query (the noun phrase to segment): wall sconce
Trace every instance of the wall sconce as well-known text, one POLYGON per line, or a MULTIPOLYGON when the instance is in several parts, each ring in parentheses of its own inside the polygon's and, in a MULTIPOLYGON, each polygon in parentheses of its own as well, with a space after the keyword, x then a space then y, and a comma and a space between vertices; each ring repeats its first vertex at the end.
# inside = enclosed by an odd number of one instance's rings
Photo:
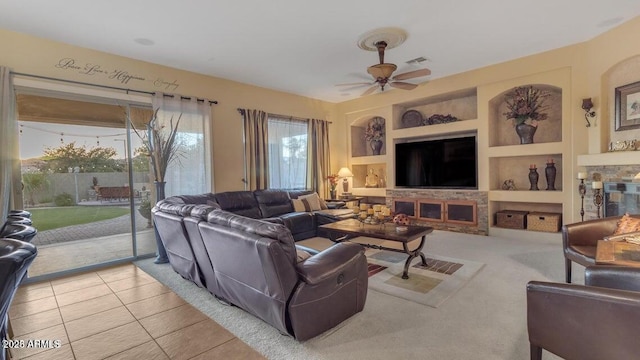
POLYGON ((592 119, 596 115, 595 111, 591 111, 591 110, 594 106, 592 101, 591 98, 587 98, 582 100, 582 109, 585 110, 585 119, 587 123, 586 127, 590 127, 592 125, 591 124, 588 118, 591 117, 592 119))

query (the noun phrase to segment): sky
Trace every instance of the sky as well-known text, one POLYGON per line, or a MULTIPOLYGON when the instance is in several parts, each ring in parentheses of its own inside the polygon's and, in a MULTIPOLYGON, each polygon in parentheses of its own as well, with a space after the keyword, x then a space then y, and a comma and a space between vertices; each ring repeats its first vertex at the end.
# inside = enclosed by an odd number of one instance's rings
MULTIPOLYGON (((53 124, 34 122, 18 122, 20 131, 20 159, 27 159, 41 157, 47 147, 55 148, 75 141, 77 146, 85 146, 89 149, 99 146, 104 147, 111 147, 115 149, 117 153, 116 158, 125 158, 125 145, 126 135, 123 129, 71 125, 53 124)), ((141 142, 133 132, 130 139, 133 143, 132 150, 141 145, 141 142)))

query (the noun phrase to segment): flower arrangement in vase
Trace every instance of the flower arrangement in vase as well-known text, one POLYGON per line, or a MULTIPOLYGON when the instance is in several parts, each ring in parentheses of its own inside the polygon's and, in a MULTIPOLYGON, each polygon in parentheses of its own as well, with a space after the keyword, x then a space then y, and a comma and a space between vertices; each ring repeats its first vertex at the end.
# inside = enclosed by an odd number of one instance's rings
POLYGON ((508 111, 503 113, 507 120, 512 120, 520 139, 521 144, 528 144, 533 143, 533 136, 537 130, 538 122, 547 119, 547 113, 543 111, 549 107, 545 103, 547 97, 551 95, 549 92, 530 86, 520 86, 515 88, 510 92, 505 95, 505 101, 508 111))
POLYGON ((368 124, 365 130, 365 140, 369 142, 373 152, 373 155, 379 155, 382 148, 384 137, 385 139, 385 120, 380 117, 374 117, 368 124))
POLYGON ((336 174, 332 174, 327 176, 327 180, 329 181, 330 189, 330 193, 331 199, 336 199, 336 189, 338 182, 339 176, 336 174))

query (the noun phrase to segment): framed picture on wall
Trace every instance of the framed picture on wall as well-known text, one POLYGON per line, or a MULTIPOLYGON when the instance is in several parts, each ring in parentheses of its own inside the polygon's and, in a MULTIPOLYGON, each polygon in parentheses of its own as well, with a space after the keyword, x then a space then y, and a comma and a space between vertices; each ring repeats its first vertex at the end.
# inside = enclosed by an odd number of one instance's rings
POLYGON ((615 88, 615 131, 621 131, 640 128, 640 82, 634 83, 615 88))

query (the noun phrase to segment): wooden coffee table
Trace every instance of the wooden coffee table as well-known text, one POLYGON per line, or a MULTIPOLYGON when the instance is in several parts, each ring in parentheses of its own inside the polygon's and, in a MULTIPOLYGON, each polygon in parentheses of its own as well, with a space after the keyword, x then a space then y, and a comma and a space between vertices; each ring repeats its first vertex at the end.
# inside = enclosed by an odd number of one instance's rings
POLYGON ((619 265, 635 267, 640 267, 640 245, 629 243, 625 241, 609 241, 599 240, 597 244, 596 255, 596 264, 601 265, 607 264, 610 265, 619 265))
POLYGON ((402 250, 381 245, 357 242, 363 246, 375 249, 404 253, 409 256, 405 262, 402 278, 408 280, 408 269, 411 262, 414 258, 420 256, 423 265, 427 266, 426 258, 422 251, 426 241, 426 236, 433 231, 433 227, 418 226, 412 225, 407 227, 407 231, 400 232, 396 231, 396 226, 391 224, 383 225, 378 225, 364 224, 357 220, 353 219, 349 219, 319 226, 329 234, 330 241, 341 242, 360 236, 400 242, 404 246, 402 250), (420 237, 421 239, 419 245, 413 250, 409 249, 408 243, 420 237))

